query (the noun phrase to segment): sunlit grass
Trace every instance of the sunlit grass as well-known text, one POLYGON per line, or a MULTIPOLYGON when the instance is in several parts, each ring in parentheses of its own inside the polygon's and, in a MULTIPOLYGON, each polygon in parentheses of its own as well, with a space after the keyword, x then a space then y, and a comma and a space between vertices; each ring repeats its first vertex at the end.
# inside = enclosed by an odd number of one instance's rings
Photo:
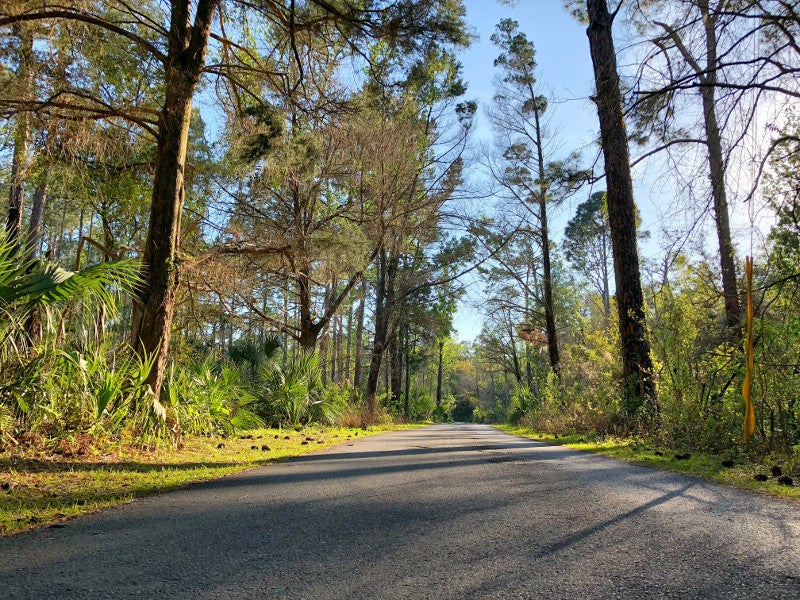
POLYGON ((795 485, 791 487, 779 484, 776 477, 770 477, 766 482, 758 482, 753 477, 758 474, 770 475, 771 464, 766 465, 737 459, 732 467, 726 467, 721 463, 727 458, 705 453, 690 452, 690 458, 676 459, 676 455, 685 453, 654 446, 635 439, 601 438, 578 434, 558 435, 537 432, 524 427, 505 425, 494 425, 499 429, 511 434, 612 457, 641 465, 685 473, 741 488, 794 500, 800 500, 800 481, 794 476, 795 485))
POLYGON ((143 450, 129 447, 94 444, 82 449, 80 455, 68 457, 63 454, 54 454, 42 448, 28 448, 24 452, 7 450, 0 457, 0 536, 44 525, 53 525, 68 518, 91 512, 148 495, 172 490, 192 483, 220 477, 290 457, 297 456, 362 437, 393 430, 414 428, 418 425, 385 425, 362 428, 327 428, 309 427, 300 431, 281 429, 266 429, 244 432, 228 439, 197 437, 185 438, 182 449, 162 448, 143 450))

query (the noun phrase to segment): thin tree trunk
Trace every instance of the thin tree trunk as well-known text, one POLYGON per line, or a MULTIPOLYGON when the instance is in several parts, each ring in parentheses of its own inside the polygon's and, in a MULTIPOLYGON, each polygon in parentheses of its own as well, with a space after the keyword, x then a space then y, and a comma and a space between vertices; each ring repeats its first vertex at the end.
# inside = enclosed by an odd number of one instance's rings
POLYGON ((344 380, 347 381, 352 381, 352 373, 351 369, 352 365, 352 356, 353 350, 352 346, 353 342, 353 329, 354 305, 351 301, 348 313, 346 338, 345 347, 345 353, 344 380))
POLYGON ((587 0, 589 26, 587 30, 594 70, 596 89, 595 102, 598 110, 607 184, 607 203, 615 272, 621 350, 622 354, 625 403, 628 414, 634 416, 642 406, 649 417, 655 418, 658 412, 649 343, 646 336, 643 295, 640 278, 634 203, 629 154, 612 32, 613 18, 609 12, 606 0, 587 0))
MULTIPOLYGON (((16 114, 13 135, 13 148, 11 170, 9 184, 8 212, 6 226, 8 238, 13 244, 19 245, 22 227, 23 209, 26 179, 29 159, 30 127, 30 119, 28 113, 23 110, 16 114)), ((13 36, 19 40, 18 57, 18 67, 16 75, 17 95, 20 100, 27 100, 31 95, 33 72, 33 36, 29 27, 24 24, 15 24, 12 28, 13 36)))
MULTIPOLYGON (((540 227, 540 237, 542 253, 543 283, 543 296, 549 360, 553 371, 559 379, 561 375, 560 368, 560 358, 555 320, 553 297, 549 234, 547 210, 547 201, 548 185, 545 178, 545 171, 544 154, 541 135, 540 112, 537 106, 534 111, 537 157, 540 187, 537 197, 539 207, 540 227)), ((531 87, 531 97, 536 103, 534 91, 531 87)))
POLYGON ((334 318, 335 332, 335 345, 334 360, 335 374, 332 378, 334 382, 339 383, 343 380, 344 374, 344 356, 345 352, 344 343, 344 316, 338 313, 334 318))
POLYGON ((365 394, 367 402, 367 410, 370 418, 374 418, 376 411, 376 398, 382 361, 390 335, 390 313, 394 298, 394 278, 397 267, 397 259, 382 249, 378 257, 378 280, 376 288, 375 333, 365 394))
POLYGON ((731 239, 729 214, 725 182, 725 166, 721 137, 716 110, 716 93, 718 62, 717 17, 710 9, 708 0, 698 0, 697 4, 704 27, 706 51, 705 66, 701 66, 698 60, 691 54, 680 33, 666 24, 659 24, 664 28, 687 63, 693 70, 697 78, 703 109, 704 126, 708 151, 709 175, 710 179, 717 236, 718 240, 727 326, 737 338, 741 336, 741 311, 735 266, 735 249, 731 239))
POLYGON ((410 399, 410 324, 406 322, 404 329, 404 339, 403 344, 405 361, 404 370, 405 379, 404 392, 404 415, 407 420, 411 418, 410 399))
POLYGON ((318 341, 319 353, 319 362, 323 384, 328 384, 328 371, 329 363, 330 329, 329 327, 325 327, 322 332, 318 341))
POLYGON ((521 384, 523 381, 519 358, 516 346, 516 339, 514 335, 514 326, 509 316, 508 325, 508 329, 514 373, 515 378, 518 384, 521 384))
MULTIPOLYGON (((43 230, 43 218, 47 195, 47 186, 50 169, 49 162, 38 185, 33 198, 31 218, 29 224, 27 239, 28 249, 28 260, 32 261, 38 256, 40 243, 43 230)), ((26 334, 33 345, 38 341, 41 332, 39 311, 35 309, 28 316, 25 326, 26 334)), ((105 311, 101 309, 101 315, 105 311)))
POLYGON ((699 87, 702 98, 704 121, 707 139, 709 167, 717 235, 719 247, 723 291, 727 325, 737 336, 741 335, 740 327, 741 313, 735 266, 735 250, 731 237, 728 204, 725 183, 725 163, 723 157, 722 143, 715 105, 715 86, 717 82, 717 48, 716 19, 709 14, 708 0, 700 0, 698 4, 705 24, 707 59, 705 73, 699 75, 706 85, 699 87))
POLYGON ((338 367, 340 362, 339 357, 340 350, 339 343, 340 338, 339 323, 339 315, 335 315, 331 320, 330 326, 332 331, 331 336, 331 381, 335 383, 338 378, 338 367))
POLYGON ((526 382, 529 389, 532 389, 533 384, 532 361, 531 343, 526 341, 525 344, 526 371, 526 382))
POLYGON ((392 403, 395 407, 401 398, 402 366, 402 360, 401 327, 394 327, 395 331, 392 339, 390 348, 391 366, 391 397, 392 403))
POLYGON ((364 279, 361 285, 360 299, 356 317, 357 321, 355 336, 355 360, 353 378, 353 386, 355 390, 359 390, 361 386, 362 373, 363 369, 363 348, 364 326, 365 308, 368 282, 364 279))
POLYGON ((439 340, 438 345, 437 381, 436 386, 436 407, 440 408, 442 403, 443 393, 443 366, 444 344, 444 340, 439 340))
POLYGON ((65 200, 62 204, 62 211, 60 225, 60 229, 58 238, 58 242, 53 251, 53 260, 60 260, 62 251, 65 245, 66 227, 66 219, 67 207, 69 203, 65 200))
POLYGON ((610 287, 607 256, 607 250, 605 241, 603 241, 602 253, 603 257, 601 269, 602 269, 602 299, 603 305, 604 327, 607 328, 610 326, 611 318, 610 287))
MULTIPOLYGON (((532 389, 533 384, 532 363, 531 343, 526 340, 525 345, 526 373, 527 385, 529 389, 532 389)), ((530 296, 529 287, 527 284, 524 288, 524 299, 526 316, 529 312, 530 308, 530 296)))

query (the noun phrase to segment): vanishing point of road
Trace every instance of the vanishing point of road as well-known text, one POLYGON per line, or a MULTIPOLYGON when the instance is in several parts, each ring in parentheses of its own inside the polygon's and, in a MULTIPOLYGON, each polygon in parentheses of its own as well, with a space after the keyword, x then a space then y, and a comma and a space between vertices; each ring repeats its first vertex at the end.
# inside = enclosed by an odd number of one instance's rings
POLYGON ((488 426, 455 424, 383 434, 68 521, 62 528, 47 528, 0 539, 0 597, 9 599, 94 598, 251 599, 496 598, 787 598, 800 599, 800 505, 669 472, 638 467, 623 462, 506 435, 488 426))

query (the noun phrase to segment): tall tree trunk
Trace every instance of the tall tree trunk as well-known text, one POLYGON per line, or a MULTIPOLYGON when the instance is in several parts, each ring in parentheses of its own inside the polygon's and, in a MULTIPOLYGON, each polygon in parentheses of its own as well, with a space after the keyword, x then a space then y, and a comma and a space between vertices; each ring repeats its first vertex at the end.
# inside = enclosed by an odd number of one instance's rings
MULTIPOLYGON (((322 329, 319 336, 319 362, 322 376, 323 384, 328 384, 328 379, 329 360, 331 345, 331 339, 335 334, 335 329, 332 333, 330 324, 326 324, 322 329)), ((327 309, 328 300, 331 296, 331 288, 326 286, 324 297, 325 298, 323 311, 327 309)), ((315 344, 311 347, 311 351, 316 345, 316 335, 315 337, 315 344)))
POLYGON ((376 411, 376 400, 382 361, 390 335, 390 314, 394 300, 394 282, 398 259, 382 248, 378 256, 378 279, 376 288, 375 331, 365 394, 369 418, 374 418, 376 411))
POLYGON ((560 368, 560 358, 555 320, 552 284, 552 273, 550 255, 550 246, 547 207, 548 186, 545 176, 544 150, 543 150, 540 119, 540 113, 534 90, 530 87, 531 96, 537 105, 534 111, 537 158, 540 185, 537 197, 539 207, 540 227, 540 238, 542 253, 543 283, 543 296, 549 360, 551 368, 559 379, 561 375, 560 368))
POLYGON ((137 294, 132 325, 132 344, 135 350, 156 358, 146 381, 155 395, 159 397, 167 362, 179 272, 177 258, 179 243, 181 216, 184 200, 184 175, 193 95, 201 76, 211 29, 211 23, 220 0, 197 0, 194 25, 190 22, 192 3, 188 0, 172 0, 169 44, 165 69, 165 96, 158 123, 158 140, 149 227, 142 259, 143 267, 143 282, 137 294))
POLYGON ((329 382, 328 374, 329 370, 330 338, 331 338, 330 327, 325 327, 322 332, 318 341, 319 353, 319 364, 321 371, 322 381, 325 386, 329 382))
POLYGON ((340 350, 339 345, 340 336, 339 325, 339 315, 335 315, 331 320, 330 324, 331 332, 331 362, 330 366, 331 374, 331 381, 336 383, 338 376, 338 366, 340 362, 339 357, 340 350))
POLYGON ((704 84, 700 88, 707 141, 710 176, 718 241, 727 326, 739 337, 742 333, 739 329, 741 322, 741 311, 735 266, 735 250, 731 237, 728 204, 725 183, 725 164, 715 104, 715 88, 717 81, 717 48, 716 17, 710 15, 708 0, 700 0, 698 4, 703 18, 706 36, 706 72, 699 75, 704 84))
POLYGON ((402 367, 402 354, 401 331, 401 326, 395 326, 390 347, 391 367, 391 397, 393 405, 396 406, 399 402, 401 397, 402 367))
POLYGON ((443 367, 444 345, 444 340, 438 340, 438 360, 437 367, 436 400, 436 407, 440 408, 442 403, 443 395, 443 367))
POLYGON ((526 383, 529 389, 532 389, 533 384, 532 361, 533 360, 531 348, 531 343, 526 341, 525 344, 526 373, 526 383))
POLYGON ((602 247, 602 263, 601 267, 602 273, 602 293, 601 291, 603 307, 604 327, 607 328, 610 326, 611 318, 610 287, 606 244, 604 239, 602 247))
MULTIPOLYGON (((46 203, 48 182, 50 170, 50 164, 48 163, 44 173, 36 188, 32 204, 31 215, 27 237, 28 260, 32 261, 38 256, 43 228, 44 211, 46 203)), ((38 341, 41 333, 40 321, 41 316, 38 309, 34 309, 28 316, 25 326, 26 334, 33 345, 38 341)), ((103 314, 104 310, 100 309, 103 314)))
POLYGON ((35 191, 32 203, 27 239, 29 250, 29 258, 32 259, 38 255, 43 231, 44 214, 47 202, 48 182, 50 171, 49 162, 35 191))
POLYGON ((719 250, 723 292, 727 326, 737 338, 741 336, 741 310, 735 266, 735 250, 731 238, 729 213, 725 182, 726 165, 723 156, 723 148, 716 110, 716 99, 717 73, 719 66, 717 50, 718 42, 717 36, 718 16, 710 9, 708 0, 698 0, 697 4, 704 28, 706 57, 704 66, 691 54, 680 33, 668 25, 660 23, 670 37, 688 65, 693 69, 699 85, 708 153, 709 173, 719 250))
POLYGON ((315 348, 321 328, 317 329, 313 320, 312 294, 311 291, 311 265, 310 260, 303 258, 303 263, 297 274, 296 281, 298 292, 298 308, 300 312, 300 328, 298 341, 304 351, 311 351, 315 348))
POLYGON ((405 378, 404 387, 404 415, 407 420, 411 418, 410 401, 410 323, 406 322, 404 327, 403 344, 404 351, 403 354, 405 359, 404 363, 404 374, 405 378))
MULTIPOLYGON (((529 389, 532 389, 533 384, 532 361, 532 352, 531 343, 525 340, 526 379, 526 382, 529 389)), ((524 299, 526 316, 529 312, 530 308, 530 296, 529 287, 527 284, 524 288, 524 299)))
POLYGON ((345 346, 344 325, 344 315, 336 315, 334 320, 336 332, 335 341, 335 351, 334 355, 336 376, 332 377, 335 382, 340 383, 346 378, 345 367, 345 356, 346 350, 345 346))
POLYGON ((621 350, 622 354, 625 403, 628 414, 632 416, 643 406, 648 417, 656 418, 658 412, 649 343, 647 339, 644 318, 644 301, 640 278, 634 203, 629 154, 612 32, 613 18, 609 12, 606 0, 587 0, 589 23, 587 31, 594 70, 596 89, 595 101, 598 111, 607 182, 607 203, 615 272, 621 350))
MULTIPOLYGON (((13 133, 13 149, 9 188, 8 211, 6 229, 9 240, 17 246, 20 242, 20 233, 22 229, 23 208, 26 178, 29 159, 30 127, 30 118, 28 113, 23 109, 16 114, 13 133)), ((25 24, 15 24, 12 28, 13 36, 19 40, 18 55, 18 67, 16 75, 17 97, 22 101, 30 99, 33 80, 33 36, 30 27, 25 24)))
POLYGON ((354 349, 355 355, 353 379, 353 386, 355 390, 359 390, 361 386, 362 373, 363 367, 363 345, 364 327, 365 307, 368 283, 366 279, 362 281, 361 287, 359 304, 356 317, 357 320, 354 349))
POLYGON ((347 323, 347 327, 345 345, 344 381, 352 381, 352 358, 353 350, 352 346, 353 342, 353 329, 354 307, 354 303, 351 302, 349 307, 347 323))
MULTIPOLYGON (((45 167, 34 194, 32 205, 27 238, 31 260, 39 254, 44 228, 44 216, 47 203, 52 164, 52 155, 57 136, 57 131, 62 127, 53 117, 48 123, 46 137, 43 146, 43 152, 45 159, 45 167)), ((55 68, 55 86, 66 87, 67 73, 68 67, 71 61, 71 52, 59 52, 55 68)))
POLYGON ((522 384, 523 381, 520 363, 516 345, 516 339, 514 333, 514 325, 509 315, 508 320, 508 329, 514 374, 517 384, 522 384))

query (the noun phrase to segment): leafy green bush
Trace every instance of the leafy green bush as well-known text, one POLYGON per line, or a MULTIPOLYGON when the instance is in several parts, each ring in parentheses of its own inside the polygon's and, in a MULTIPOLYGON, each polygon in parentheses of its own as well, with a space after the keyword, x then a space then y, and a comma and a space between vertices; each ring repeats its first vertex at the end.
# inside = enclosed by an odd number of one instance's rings
POLYGON ((435 422, 444 422, 449 420, 450 416, 449 411, 447 407, 443 405, 435 406, 431 414, 432 420, 435 422))
POLYGON ((435 400, 427 391, 420 389, 412 389, 410 395, 409 401, 410 413, 409 418, 413 421, 424 421, 431 420, 435 406, 435 400))
POLYGON ((510 424, 517 425, 526 417, 531 416, 538 405, 538 399, 534 397, 529 387, 525 385, 519 385, 514 388, 511 395, 511 399, 508 412, 508 421, 510 424))
MULTIPOLYGON (((138 418, 140 426, 152 420, 159 408, 143 383, 152 363, 101 343, 88 353, 75 350, 51 349, 35 356, 17 369, 13 375, 7 374, 0 386, 0 398, 8 411, 13 412, 16 417, 14 427, 17 431, 39 432, 56 438, 76 431, 94 434, 116 434, 138 418)), ((33 347, 34 354, 39 347, 33 347)))
POLYGON ((55 437, 80 433, 119 433, 135 415, 144 420, 162 408, 147 392, 144 381, 151 364, 148 360, 136 357, 125 348, 117 348, 107 338, 104 327, 118 315, 120 294, 131 290, 138 278, 138 264, 134 261, 105 262, 77 271, 69 271, 47 261, 29 260, 24 248, 17 248, 0 236, 0 407, 0 438, 9 442, 22 434, 39 434, 55 437))
POLYGON ((243 374, 241 369, 231 363, 219 362, 207 357, 199 361, 191 361, 177 369, 174 363, 168 371, 162 396, 170 418, 169 422, 180 431, 198 435, 225 435, 233 433, 237 429, 248 429, 263 426, 263 421, 249 408, 255 397, 242 385, 243 374))
POLYGON ((292 427, 300 427, 313 422, 332 424, 338 420, 347 408, 347 393, 335 386, 327 388, 323 385, 321 370, 318 357, 315 353, 301 353, 292 357, 283 365, 275 361, 264 362, 258 372, 257 387, 253 390, 255 398, 250 405, 257 414, 275 426, 284 425, 292 427))
POLYGON ((254 383, 257 379, 259 370, 266 362, 276 359, 282 347, 280 339, 276 337, 269 337, 262 341, 250 338, 242 338, 234 341, 228 351, 228 356, 232 362, 241 368, 243 376, 249 381, 254 383))

